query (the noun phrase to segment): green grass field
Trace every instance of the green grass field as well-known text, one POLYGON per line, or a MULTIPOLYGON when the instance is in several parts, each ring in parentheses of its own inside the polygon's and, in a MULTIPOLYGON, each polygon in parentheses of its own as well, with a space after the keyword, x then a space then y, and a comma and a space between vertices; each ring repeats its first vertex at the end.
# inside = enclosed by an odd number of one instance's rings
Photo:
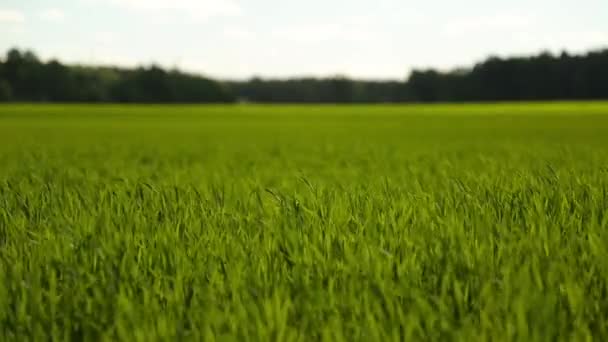
POLYGON ((0 341, 57 340, 153 341, 158 340, 284 341, 517 340, 608 340, 608 103, 559 103, 551 104, 446 105, 436 106, 200 106, 60 106, 0 105, 0 341))

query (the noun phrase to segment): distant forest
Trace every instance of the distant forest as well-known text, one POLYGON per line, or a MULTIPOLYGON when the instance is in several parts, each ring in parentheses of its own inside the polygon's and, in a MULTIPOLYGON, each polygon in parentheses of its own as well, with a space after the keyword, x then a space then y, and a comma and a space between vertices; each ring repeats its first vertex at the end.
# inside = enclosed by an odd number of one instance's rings
POLYGON ((0 62, 0 101, 29 102, 99 102, 134 103, 230 103, 242 101, 264 103, 373 103, 509 101, 608 99, 608 50, 591 52, 583 55, 571 55, 564 52, 558 56, 546 53, 530 57, 504 58, 492 57, 467 69, 460 69, 447 72, 432 70, 414 70, 407 80, 399 81, 365 81, 336 77, 318 79, 312 78, 301 78, 278 80, 256 78, 246 81, 219 81, 197 75, 152 66, 133 69, 108 67, 69 66, 56 61, 43 62, 32 52, 13 49, 0 62))

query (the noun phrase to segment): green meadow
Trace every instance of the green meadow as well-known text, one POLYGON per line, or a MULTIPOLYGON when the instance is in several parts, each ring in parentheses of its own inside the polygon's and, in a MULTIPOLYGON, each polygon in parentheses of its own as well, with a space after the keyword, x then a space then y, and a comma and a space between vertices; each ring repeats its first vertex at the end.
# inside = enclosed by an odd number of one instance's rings
POLYGON ((375 106, 249 106, 0 105, 0 341, 52 340, 153 341, 161 340, 250 341, 403 341, 505 341, 608 340, 608 103, 578 103, 375 106))

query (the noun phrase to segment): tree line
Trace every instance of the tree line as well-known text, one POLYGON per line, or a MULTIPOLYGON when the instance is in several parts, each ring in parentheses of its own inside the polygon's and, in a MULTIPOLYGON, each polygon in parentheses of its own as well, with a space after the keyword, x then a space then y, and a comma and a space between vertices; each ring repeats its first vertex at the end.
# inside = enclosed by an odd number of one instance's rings
POLYGON ((387 103, 422 102, 512 101, 608 99, 608 50, 593 51, 582 55, 571 55, 565 52, 559 55, 545 53, 528 57, 506 58, 491 57, 469 68, 443 72, 435 70, 414 70, 407 79, 400 81, 370 81, 354 80, 343 77, 318 78, 270 79, 255 78, 245 81, 220 81, 175 70, 166 70, 157 66, 134 68, 67 66, 55 60, 43 62, 32 52, 13 49, 0 62, 0 101, 55 102, 177 103, 228 103, 242 101, 265 103, 387 103))
POLYGON ((233 102, 235 98, 231 90, 223 84, 209 78, 188 74, 175 70, 168 71, 156 66, 128 69, 112 67, 99 67, 67 66, 55 60, 44 63, 32 52, 13 49, 8 52, 5 59, 0 63, 0 100, 9 101, 44 102, 107 102, 130 103, 212 103, 233 102))

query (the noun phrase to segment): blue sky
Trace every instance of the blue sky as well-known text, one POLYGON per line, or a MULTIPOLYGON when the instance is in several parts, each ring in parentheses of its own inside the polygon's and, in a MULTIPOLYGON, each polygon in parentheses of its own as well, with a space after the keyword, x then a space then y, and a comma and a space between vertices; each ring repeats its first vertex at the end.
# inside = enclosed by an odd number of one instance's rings
POLYGON ((113 64, 127 66, 153 63, 222 78, 245 78, 257 75, 274 77, 297 76, 325 76, 339 74, 372 79, 405 78, 412 68, 433 67, 443 69, 469 65, 490 55, 508 56, 536 53, 542 50, 579 52, 608 46, 608 0, 461 0, 457 1, 439 0, 308 0, 304 1, 282 0, 0 0, 0 51, 15 46, 32 49, 43 58, 58 58, 64 62, 90 64, 113 64))

